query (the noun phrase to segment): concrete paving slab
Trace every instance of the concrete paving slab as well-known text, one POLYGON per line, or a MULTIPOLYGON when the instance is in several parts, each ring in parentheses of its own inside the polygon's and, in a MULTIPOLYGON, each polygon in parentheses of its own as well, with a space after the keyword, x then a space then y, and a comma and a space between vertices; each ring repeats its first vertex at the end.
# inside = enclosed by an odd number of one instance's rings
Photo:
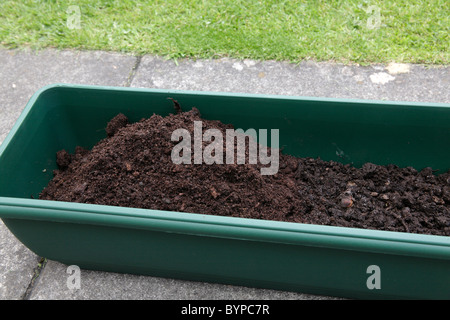
POLYGON ((126 85, 132 70, 136 62, 136 57, 118 54, 95 51, 94 52, 47 50, 36 52, 28 50, 0 50, 0 143, 4 140, 25 106, 32 94, 44 86, 55 83, 69 83, 120 86, 126 85))
MULTIPOLYGON (((36 268, 41 259, 21 244, 7 229, 4 224, 0 222, 0 235, 2 264, 0 264, 0 299, 32 299, 36 300, 59 299, 230 299, 323 299, 323 297, 294 293, 187 281, 82 270, 82 285, 79 290, 67 287, 67 266, 55 261, 48 261, 42 269, 36 268)), ((46 50, 36 53, 28 51, 0 51, 0 103, 1 107, 0 142, 4 139, 17 119, 31 95, 40 88, 50 83, 70 83, 119 86, 128 86, 137 58, 111 53, 46 50)))
MULTIPOLYGON (((39 283, 29 298, 33 300, 129 300, 245 300, 253 299, 262 300, 270 299, 275 300, 307 300, 324 299, 324 297, 297 293, 218 284, 178 280, 173 279, 114 273, 109 273, 87 270, 80 270, 80 277, 79 288, 67 283, 73 273, 67 265, 50 260, 46 265, 40 277, 39 283)), ((336 299, 331 297, 329 299, 336 299)))
POLYGON ((402 64, 376 65, 363 67, 354 65, 345 65, 320 62, 305 61, 298 64, 270 61, 239 60, 226 58, 215 60, 188 60, 168 61, 161 58, 150 56, 144 56, 132 83, 132 87, 149 87, 166 89, 234 92, 340 98, 406 101, 441 102, 450 102, 450 67, 432 67, 402 64))
MULTIPOLYGON (((136 62, 136 57, 112 53, 47 50, 38 52, 33 52, 29 50, 0 50, 0 144, 9 132, 19 116, 32 94, 42 87, 54 83, 66 83, 97 84, 117 86, 125 85, 136 62)), ((0 219, 0 299, 22 299, 33 280, 40 258, 26 248, 14 237, 0 219)))
POLYGON ((1 220, 0 221, 0 300, 4 300, 21 299, 25 294, 35 274, 35 269, 37 266, 40 259, 13 236, 1 220))

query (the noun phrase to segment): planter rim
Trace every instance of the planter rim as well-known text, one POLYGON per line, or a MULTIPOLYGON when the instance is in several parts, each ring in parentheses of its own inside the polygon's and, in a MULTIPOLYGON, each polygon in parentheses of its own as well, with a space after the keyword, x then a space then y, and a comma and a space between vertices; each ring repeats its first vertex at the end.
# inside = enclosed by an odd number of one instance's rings
POLYGON ((172 233, 178 233, 209 237, 217 237, 255 241, 264 241, 297 245, 314 246, 370 252, 379 252, 432 258, 437 257, 450 260, 450 237, 434 235, 416 234, 411 233, 321 225, 317 225, 288 222, 208 215, 202 214, 112 206, 32 199, 23 199, 0 197, 0 218, 7 218, 96 225, 151 230, 172 233))
POLYGON ((132 87, 125 87, 94 85, 74 84, 64 83, 54 83, 43 87, 34 93, 28 104, 32 105, 31 100, 35 100, 39 95, 46 91, 60 88, 77 89, 90 90, 121 91, 126 91, 148 93, 163 93, 184 94, 193 95, 216 96, 228 97, 251 98, 277 99, 298 100, 304 100, 322 102, 355 103, 362 103, 367 104, 374 103, 384 105, 409 106, 446 107, 450 107, 450 103, 428 102, 397 100, 384 100, 368 99, 346 98, 337 98, 312 96, 290 95, 236 92, 214 91, 186 90, 174 89, 154 88, 132 87))

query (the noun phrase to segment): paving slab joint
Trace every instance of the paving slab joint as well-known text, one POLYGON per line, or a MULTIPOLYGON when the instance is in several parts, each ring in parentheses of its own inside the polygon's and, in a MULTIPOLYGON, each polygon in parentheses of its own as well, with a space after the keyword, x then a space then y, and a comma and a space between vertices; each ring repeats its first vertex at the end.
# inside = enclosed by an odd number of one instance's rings
POLYGON ((42 257, 41 256, 37 265, 34 269, 33 276, 25 292, 22 296, 22 300, 29 300, 30 297, 33 289, 46 264, 47 263, 47 259, 42 257))
POLYGON ((136 56, 136 61, 130 72, 130 73, 125 84, 126 87, 130 87, 133 81, 139 67, 141 63, 142 59, 143 56, 136 56))

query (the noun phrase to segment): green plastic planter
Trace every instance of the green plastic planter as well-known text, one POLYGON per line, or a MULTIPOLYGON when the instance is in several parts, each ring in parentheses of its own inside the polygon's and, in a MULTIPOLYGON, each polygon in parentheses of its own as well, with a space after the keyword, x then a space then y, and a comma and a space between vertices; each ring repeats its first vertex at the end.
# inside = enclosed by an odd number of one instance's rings
POLYGON ((48 183, 56 166, 55 152, 64 148, 72 153, 77 145, 90 148, 105 136, 105 127, 108 121, 121 111, 133 122, 156 113, 164 115, 174 112, 171 98, 178 100, 185 110, 197 106, 203 117, 234 124, 236 128, 279 129, 281 146, 286 153, 351 163, 358 166, 368 161, 378 164, 395 164, 419 169, 430 166, 443 172, 450 169, 450 104, 438 104, 328 99, 278 96, 66 85, 52 85, 42 89, 33 96, 0 148, 0 217, 15 236, 38 255, 67 264, 77 264, 80 268, 196 280, 352 298, 450 299, 450 237, 301 224, 172 212, 39 200, 38 195, 48 183))

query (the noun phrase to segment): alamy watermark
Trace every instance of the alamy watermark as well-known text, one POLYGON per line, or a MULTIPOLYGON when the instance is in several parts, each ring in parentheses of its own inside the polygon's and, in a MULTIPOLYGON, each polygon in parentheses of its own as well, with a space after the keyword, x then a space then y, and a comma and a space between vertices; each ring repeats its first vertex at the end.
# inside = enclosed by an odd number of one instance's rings
POLYGON ((79 6, 77 5, 70 5, 67 10, 66 12, 67 14, 67 18, 66 25, 69 29, 73 30, 74 29, 81 29, 81 11, 79 6))
POLYGON ((81 288, 81 272, 80 268, 76 265, 71 265, 66 269, 66 273, 69 274, 69 275, 66 282, 67 288, 71 290, 76 290, 81 288))
POLYGON ((366 9, 366 13, 370 15, 366 23, 367 28, 373 30, 371 29, 376 29, 380 28, 381 24, 381 12, 379 7, 375 5, 371 5, 366 9))
POLYGON ((224 136, 221 130, 212 128, 203 132, 203 125, 202 121, 194 121, 194 137, 192 137, 190 132, 186 129, 182 128, 177 129, 172 132, 171 141, 178 142, 172 150, 171 157, 173 164, 209 164, 245 164, 248 157, 248 164, 255 164, 270 165, 260 169, 261 175, 273 175, 277 173, 279 168, 279 129, 271 129, 270 142, 270 153, 268 146, 268 129, 249 129, 244 132, 242 129, 225 129, 225 142, 224 136), (204 141, 207 145, 203 149, 204 141))
POLYGON ((374 30, 379 29, 382 25, 382 18, 381 11, 380 7, 379 7, 375 5, 370 5, 366 8, 363 7, 363 4, 359 4, 358 7, 359 8, 364 11, 368 15, 367 19, 363 20, 358 17, 354 18, 353 23, 361 27, 365 26, 364 27, 370 30, 374 30))
POLYGON ((367 267, 366 272, 366 273, 371 275, 367 278, 366 285, 369 290, 377 289, 381 289, 381 270, 379 266, 377 265, 371 265, 367 267))

